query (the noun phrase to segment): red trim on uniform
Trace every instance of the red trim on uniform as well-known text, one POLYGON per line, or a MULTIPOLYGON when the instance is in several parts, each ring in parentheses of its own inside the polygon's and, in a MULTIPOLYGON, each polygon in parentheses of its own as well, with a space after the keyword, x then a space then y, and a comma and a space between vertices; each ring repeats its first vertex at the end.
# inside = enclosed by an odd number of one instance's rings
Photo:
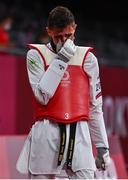
POLYGON ((91 47, 89 47, 84 56, 82 63, 82 68, 84 73, 88 76, 86 72, 84 70, 84 63, 88 54, 93 48, 91 47))
POLYGON ((101 95, 102 97, 102 92, 100 92, 96 95, 96 99, 98 99, 101 95))
POLYGON ((44 63, 44 65, 45 67, 44 67, 46 71, 46 62, 45 59, 43 55, 38 48, 30 44, 26 45, 31 49, 33 48, 36 49, 41 56, 44 63))
POLYGON ((93 48, 91 47, 89 47, 84 56, 82 64, 82 68, 84 65, 84 61, 85 61, 88 54, 93 48))

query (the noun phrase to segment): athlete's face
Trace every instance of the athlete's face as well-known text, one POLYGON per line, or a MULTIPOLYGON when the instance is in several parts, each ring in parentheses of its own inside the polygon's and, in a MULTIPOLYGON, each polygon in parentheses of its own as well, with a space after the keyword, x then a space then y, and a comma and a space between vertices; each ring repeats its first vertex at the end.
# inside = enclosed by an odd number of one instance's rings
POLYGON ((59 42, 60 42, 60 40, 63 45, 65 41, 69 38, 72 40, 74 40, 74 36, 76 28, 76 24, 73 24, 69 25, 62 29, 58 28, 53 28, 51 29, 47 27, 47 31, 49 36, 51 37, 55 45, 59 42))

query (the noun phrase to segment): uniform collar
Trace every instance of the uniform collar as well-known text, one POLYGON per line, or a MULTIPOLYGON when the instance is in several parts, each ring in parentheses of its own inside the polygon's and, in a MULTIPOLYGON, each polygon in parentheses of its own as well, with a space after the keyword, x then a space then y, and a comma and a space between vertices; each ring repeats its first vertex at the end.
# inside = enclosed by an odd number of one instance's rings
POLYGON ((52 42, 54 41, 52 41, 48 43, 47 46, 48 48, 56 53, 56 45, 52 42))

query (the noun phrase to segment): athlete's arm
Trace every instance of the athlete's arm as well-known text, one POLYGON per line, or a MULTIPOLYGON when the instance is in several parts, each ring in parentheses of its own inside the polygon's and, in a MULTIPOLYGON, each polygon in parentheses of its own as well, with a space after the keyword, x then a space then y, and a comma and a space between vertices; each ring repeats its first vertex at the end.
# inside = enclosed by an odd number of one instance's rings
POLYGON ((89 127, 93 142, 94 142, 97 148, 99 147, 103 147, 108 148, 108 141, 105 127, 103 115, 102 106, 102 95, 100 83, 99 71, 99 67, 97 59, 94 55, 90 52, 87 57, 84 64, 84 69, 86 73, 87 73, 89 77, 90 87, 90 101, 89 118, 90 119, 88 122, 89 127))

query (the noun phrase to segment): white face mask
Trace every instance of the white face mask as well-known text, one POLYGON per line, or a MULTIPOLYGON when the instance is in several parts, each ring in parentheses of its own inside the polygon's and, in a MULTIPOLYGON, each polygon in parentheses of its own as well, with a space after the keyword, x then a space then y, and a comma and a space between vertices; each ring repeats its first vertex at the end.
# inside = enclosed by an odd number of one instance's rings
POLYGON ((9 31, 11 29, 11 25, 12 24, 8 23, 4 25, 4 29, 7 31, 9 31))

